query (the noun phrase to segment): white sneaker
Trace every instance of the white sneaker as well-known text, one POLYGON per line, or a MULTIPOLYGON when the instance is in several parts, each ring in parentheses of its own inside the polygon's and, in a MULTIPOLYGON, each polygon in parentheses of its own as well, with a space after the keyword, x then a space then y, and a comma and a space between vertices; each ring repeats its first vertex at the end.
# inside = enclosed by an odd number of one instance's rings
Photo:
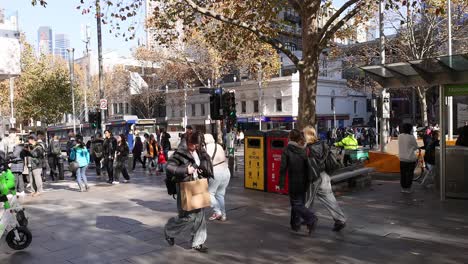
POLYGON ((129 183, 131 181, 129 180, 124 180, 123 183, 129 183))
POLYGON ((24 191, 20 192, 18 192, 17 195, 21 196, 25 196, 26 195, 24 191))
POLYGON ((116 185, 121 183, 117 181, 113 181, 112 184, 116 185))

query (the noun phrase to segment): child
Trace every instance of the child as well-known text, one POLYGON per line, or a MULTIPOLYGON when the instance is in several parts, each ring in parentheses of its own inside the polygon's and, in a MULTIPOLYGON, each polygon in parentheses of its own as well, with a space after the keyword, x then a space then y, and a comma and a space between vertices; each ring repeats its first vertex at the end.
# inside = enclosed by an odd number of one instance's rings
POLYGON ((163 148, 160 148, 158 156, 158 164, 160 167, 161 171, 165 173, 166 171, 166 163, 167 163, 164 152, 162 149, 163 148))

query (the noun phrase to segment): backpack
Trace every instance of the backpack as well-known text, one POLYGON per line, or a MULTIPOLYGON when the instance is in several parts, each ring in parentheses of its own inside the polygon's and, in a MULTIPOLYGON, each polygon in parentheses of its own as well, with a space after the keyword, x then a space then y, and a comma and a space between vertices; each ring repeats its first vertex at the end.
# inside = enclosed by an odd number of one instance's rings
POLYGON ((339 161, 334 153, 326 146, 325 142, 322 142, 322 145, 324 149, 325 153, 324 166, 325 164, 325 170, 327 174, 331 175, 337 170, 344 167, 344 165, 339 161))
POLYGON ((96 158, 102 158, 103 154, 103 143, 101 142, 97 142, 99 143, 94 144, 92 149, 96 158))

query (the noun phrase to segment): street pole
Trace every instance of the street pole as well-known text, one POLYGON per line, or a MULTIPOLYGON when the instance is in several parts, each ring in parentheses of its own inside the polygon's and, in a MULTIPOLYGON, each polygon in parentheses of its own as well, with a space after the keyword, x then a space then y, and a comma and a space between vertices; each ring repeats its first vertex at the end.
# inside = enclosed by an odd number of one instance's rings
POLYGON ((90 83, 91 79, 90 72, 90 66, 91 62, 89 50, 90 38, 89 29, 89 25, 86 25, 85 30, 85 38, 84 43, 85 41, 86 55, 86 61, 87 59, 86 66, 86 80, 87 86, 84 90, 84 102, 85 118, 85 122, 88 123, 89 121, 89 112, 87 100, 87 89, 89 89, 91 85, 90 83))
POLYGON ((258 88, 259 86, 258 93, 258 104, 260 116, 259 117, 259 131, 263 130, 262 129, 262 118, 263 114, 262 95, 262 79, 263 77, 262 66, 260 62, 258 64, 258 88))
MULTIPOLYGON (((10 85, 9 89, 10 95, 10 104, 11 112, 10 127, 13 128, 15 127, 15 123, 14 112, 14 77, 10 77, 9 82, 10 80, 10 85)), ((3 121, 2 122, 3 124, 3 121)))
MULTIPOLYGON (((384 0, 380 0, 379 9, 379 20, 380 52, 381 64, 384 65, 385 63, 385 45, 384 24, 384 15, 383 13, 385 9, 385 5, 384 0)), ((386 123, 387 123, 385 118, 381 118, 380 123, 380 143, 381 152, 386 152, 387 149, 386 144, 386 123)), ((384 88, 382 91, 382 105, 380 106, 382 109, 382 114, 383 112, 383 99, 386 92, 384 88)))
MULTIPOLYGON (((448 130, 448 139, 451 140, 453 139, 453 98, 454 97, 450 96, 447 98, 448 118, 447 122, 448 130)), ((452 30, 451 9, 451 0, 447 1, 448 8, 447 6, 448 26, 448 55, 451 56, 452 54, 452 30)), ((445 132, 446 131, 442 130, 442 136, 443 134, 442 140, 445 140, 445 132)), ((449 66, 452 67, 452 59, 450 56, 449 61, 449 66)))
MULTIPOLYGON (((103 68, 102 47, 102 41, 101 20, 101 13, 100 0, 96 0, 96 15, 97 29, 98 51, 98 60, 99 74, 98 72, 99 78, 98 84, 99 88, 99 93, 100 99, 104 99, 105 96, 103 86, 103 68)), ((101 110, 101 130, 105 132, 105 110, 101 110)))
POLYGON ((69 54, 69 63, 70 77, 70 81, 72 97, 72 110, 73 112, 72 116, 73 122, 73 132, 76 137, 76 115, 75 106, 74 87, 74 48, 68 48, 67 50, 69 54))
POLYGON ((185 129, 188 123, 187 120, 187 84, 184 83, 184 114, 183 125, 184 129, 185 129))

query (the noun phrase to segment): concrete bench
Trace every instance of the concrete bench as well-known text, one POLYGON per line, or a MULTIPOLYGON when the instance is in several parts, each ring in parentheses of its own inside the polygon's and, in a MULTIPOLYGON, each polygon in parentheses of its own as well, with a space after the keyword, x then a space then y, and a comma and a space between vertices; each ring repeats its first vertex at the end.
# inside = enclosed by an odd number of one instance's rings
POLYGON ((344 171, 337 173, 336 173, 331 176, 330 175, 331 181, 332 183, 337 182, 343 181, 349 179, 362 175, 366 175, 376 170, 373 168, 365 167, 361 167, 363 168, 358 168, 351 170, 344 171))
POLYGON ((374 168, 364 167, 361 165, 356 165, 351 167, 347 167, 339 170, 332 175, 330 177, 333 191, 337 192, 356 190, 365 188, 371 186, 372 177, 368 174, 376 170, 374 168))

